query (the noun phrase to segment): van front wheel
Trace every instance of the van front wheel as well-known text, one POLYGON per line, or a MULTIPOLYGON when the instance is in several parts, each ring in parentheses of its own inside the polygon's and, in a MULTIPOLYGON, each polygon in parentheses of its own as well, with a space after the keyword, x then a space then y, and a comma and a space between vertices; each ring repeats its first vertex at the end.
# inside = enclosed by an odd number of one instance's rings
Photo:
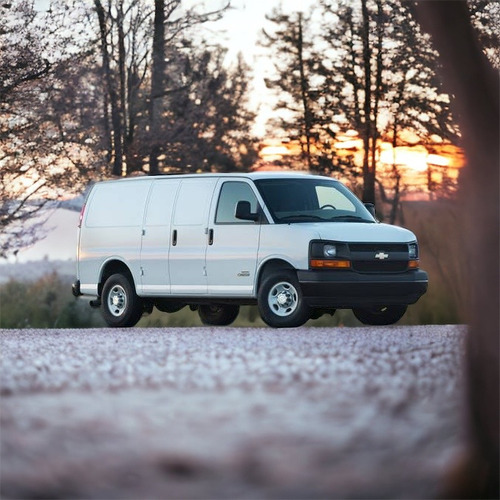
POLYGON ((113 327, 130 327, 135 326, 141 317, 143 312, 143 305, 142 300, 138 297, 132 284, 128 278, 121 274, 112 274, 106 281, 103 288, 101 302, 101 309, 103 317, 108 326, 113 327))
POLYGON ((265 277, 259 289, 258 296, 258 306, 261 317, 269 326, 277 328, 284 327, 297 327, 303 325, 310 317, 311 313, 310 309, 304 301, 300 285, 294 272, 289 270, 282 270, 265 277))

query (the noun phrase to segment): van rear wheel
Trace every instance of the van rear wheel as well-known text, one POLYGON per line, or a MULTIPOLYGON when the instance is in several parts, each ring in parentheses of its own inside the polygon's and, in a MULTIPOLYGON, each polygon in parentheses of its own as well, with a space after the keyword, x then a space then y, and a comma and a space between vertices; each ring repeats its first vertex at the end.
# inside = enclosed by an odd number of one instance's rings
POLYGON ((374 306, 367 308, 354 308, 353 313, 358 320, 364 324, 369 325, 390 325, 395 323, 401 319, 407 310, 407 305, 393 305, 391 306, 374 306))
POLYGON ((272 327, 278 328, 283 327, 297 327, 302 325, 310 318, 311 310, 304 301, 299 282, 294 272, 286 269, 271 274, 265 277, 259 289, 258 296, 258 306, 260 314, 265 323, 272 327))
POLYGON ((101 302, 101 311, 104 319, 108 326, 113 327, 130 327, 135 326, 142 316, 143 310, 143 303, 140 297, 137 296, 134 286, 126 276, 118 273, 110 276, 105 282, 103 288, 101 302))
POLYGON ((227 326, 234 322, 239 313, 239 305, 221 304, 210 304, 208 305, 200 305, 198 308, 198 313, 203 324, 214 326, 227 326))

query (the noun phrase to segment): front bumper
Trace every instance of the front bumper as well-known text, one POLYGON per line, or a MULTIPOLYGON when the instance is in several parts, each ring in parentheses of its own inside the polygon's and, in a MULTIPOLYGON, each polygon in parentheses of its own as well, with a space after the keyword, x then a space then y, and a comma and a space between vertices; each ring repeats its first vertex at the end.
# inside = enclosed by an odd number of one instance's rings
POLYGON ((428 274, 422 270, 413 270, 402 273, 372 274, 366 274, 345 270, 310 270, 304 271, 298 270, 297 274, 306 303, 312 307, 349 308, 373 305, 406 305, 415 303, 426 291, 428 286, 428 274))

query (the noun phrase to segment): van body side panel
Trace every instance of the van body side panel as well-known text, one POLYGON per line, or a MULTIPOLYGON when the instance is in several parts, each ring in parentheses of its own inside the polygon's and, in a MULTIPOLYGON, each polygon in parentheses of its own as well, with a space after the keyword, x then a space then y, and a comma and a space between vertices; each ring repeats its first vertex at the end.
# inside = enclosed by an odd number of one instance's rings
POLYGON ((257 258, 260 238, 261 224, 250 221, 239 220, 234 217, 237 201, 250 201, 252 211, 256 211, 258 202, 252 183, 239 179, 230 179, 224 178, 219 181, 212 203, 209 226, 210 236, 206 254, 206 263, 208 283, 208 292, 211 296, 238 297, 253 297, 256 272, 257 258))
POLYGON ((319 238, 319 233, 311 224, 270 224, 262 226, 261 230, 260 245, 258 255, 258 268, 267 261, 274 259, 284 260, 296 269, 308 269, 309 265, 308 254, 310 241, 319 238))
POLYGON ((124 262, 130 270, 135 283, 140 283, 140 253, 141 237, 144 208, 151 182, 127 182, 113 181, 95 185, 89 198, 84 219, 82 223, 80 239, 80 255, 79 268, 82 293, 96 294, 104 264, 112 260, 118 260, 124 262))
POLYGON ((261 226, 259 224, 246 227, 242 225, 215 226, 212 245, 208 246, 207 251, 206 263, 208 279, 208 292, 212 295, 229 297, 234 296, 253 296, 255 279, 260 230, 261 226))
POLYGON ((139 291, 139 295, 150 296, 162 296, 170 294, 170 275, 168 262, 172 236, 171 228, 174 205, 178 189, 180 185, 180 180, 172 179, 159 179, 154 182, 149 196, 144 221, 144 225, 142 233, 141 256, 141 267, 142 273, 139 291))
POLYGON ((205 257, 208 238, 208 216, 215 186, 217 181, 217 177, 207 177, 205 178, 188 178, 181 181, 175 204, 171 234, 176 231, 175 240, 171 241, 169 256, 169 269, 171 284, 171 294, 176 295, 196 295, 207 296, 207 276, 205 264, 205 257))

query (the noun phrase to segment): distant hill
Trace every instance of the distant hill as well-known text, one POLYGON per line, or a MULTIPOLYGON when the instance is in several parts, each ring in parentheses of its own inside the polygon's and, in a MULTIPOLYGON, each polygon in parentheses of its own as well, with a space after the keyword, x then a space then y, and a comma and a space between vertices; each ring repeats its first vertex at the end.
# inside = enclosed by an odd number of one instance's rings
POLYGON ((76 264, 74 260, 53 260, 44 259, 40 260, 19 263, 7 263, 0 266, 0 285, 5 283, 12 279, 16 281, 35 281, 50 273, 57 272, 59 276, 69 279, 68 281, 76 276, 76 264))

